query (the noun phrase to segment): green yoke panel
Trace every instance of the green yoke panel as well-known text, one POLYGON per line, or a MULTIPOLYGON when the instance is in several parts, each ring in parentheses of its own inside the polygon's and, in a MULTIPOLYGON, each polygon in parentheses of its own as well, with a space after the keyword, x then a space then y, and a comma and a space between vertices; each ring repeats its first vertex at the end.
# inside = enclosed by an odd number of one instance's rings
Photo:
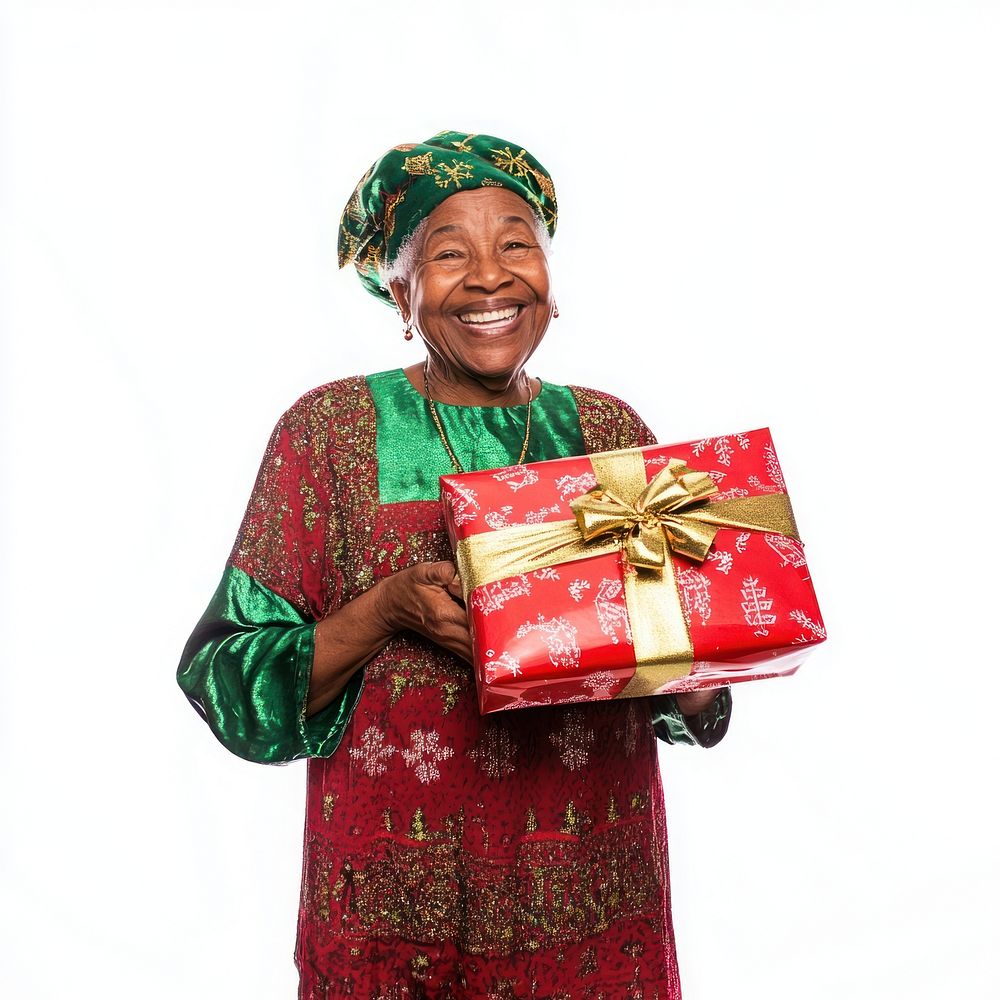
MULTIPOLYGON (((440 492, 438 477, 455 471, 433 421, 427 400, 414 388, 401 368, 366 377, 376 408, 379 493, 381 503, 438 500, 440 492)), ((528 406, 500 407, 464 406, 436 403, 436 408, 448 441, 464 470, 471 471, 504 467, 516 463, 524 440, 528 406)), ((531 408, 531 430, 525 462, 537 462, 586 452, 575 400, 570 388, 544 383, 531 408)))

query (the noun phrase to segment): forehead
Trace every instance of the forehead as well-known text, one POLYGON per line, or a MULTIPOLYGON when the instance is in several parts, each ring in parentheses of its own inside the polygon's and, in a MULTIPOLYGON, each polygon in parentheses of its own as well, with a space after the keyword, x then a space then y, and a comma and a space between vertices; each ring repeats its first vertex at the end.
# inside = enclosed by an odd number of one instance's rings
POLYGON ((529 227, 533 225, 533 212, 527 202, 509 189, 488 187, 457 193, 449 197, 432 211, 427 218, 427 239, 445 226, 450 233, 459 230, 470 232, 489 230, 521 220, 529 227))

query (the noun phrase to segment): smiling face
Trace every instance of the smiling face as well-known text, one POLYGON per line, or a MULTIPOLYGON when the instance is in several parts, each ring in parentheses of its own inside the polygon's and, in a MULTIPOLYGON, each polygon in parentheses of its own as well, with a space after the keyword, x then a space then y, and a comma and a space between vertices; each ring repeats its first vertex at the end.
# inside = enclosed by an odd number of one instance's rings
POLYGON ((412 322, 425 341, 435 374, 452 384, 476 392, 477 385, 493 393, 517 386, 523 366, 543 337, 553 312, 548 264, 536 232, 533 212, 524 200, 505 188, 482 188, 454 194, 430 212, 410 279, 391 282, 391 290, 405 321, 412 322))

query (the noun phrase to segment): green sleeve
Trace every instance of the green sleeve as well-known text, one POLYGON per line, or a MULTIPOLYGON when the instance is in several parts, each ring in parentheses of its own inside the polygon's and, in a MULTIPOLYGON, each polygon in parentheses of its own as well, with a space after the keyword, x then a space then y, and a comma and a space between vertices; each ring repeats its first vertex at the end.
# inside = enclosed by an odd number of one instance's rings
POLYGON ((732 708, 732 699, 729 687, 723 687, 710 706, 696 716, 687 718, 682 715, 673 695, 661 695, 651 698, 651 711, 654 730, 658 738, 669 744, 699 745, 708 748, 717 745, 725 735, 728 729, 732 708))
POLYGON ((362 690, 363 670, 356 671, 339 697, 329 706, 307 719, 305 714, 313 659, 315 623, 308 620, 289 602, 238 568, 230 566, 184 650, 177 675, 181 688, 224 746, 243 759, 264 763, 280 763, 311 756, 331 756, 337 748, 362 690))

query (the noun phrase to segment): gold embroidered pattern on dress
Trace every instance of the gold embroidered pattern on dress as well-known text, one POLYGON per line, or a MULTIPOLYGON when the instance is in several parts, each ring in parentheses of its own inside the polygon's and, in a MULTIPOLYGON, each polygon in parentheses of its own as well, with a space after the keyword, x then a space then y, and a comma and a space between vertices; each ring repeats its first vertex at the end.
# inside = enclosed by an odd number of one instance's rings
MULTIPOLYGON (((472 679, 469 671, 461 668, 443 669, 436 663, 434 669, 424 666, 417 666, 414 660, 405 657, 389 663, 400 671, 387 674, 385 685, 390 694, 390 707, 394 707, 405 694, 431 695, 436 693, 441 697, 442 715, 446 715, 457 706, 459 693, 471 687, 472 679)), ((369 679, 375 679, 375 675, 370 675, 369 679)))
POLYGON ((535 811, 532 807, 529 807, 526 814, 525 831, 530 834, 536 832, 538 828, 538 823, 535 811))
POLYGON ((616 801, 612 793, 609 797, 606 819, 608 823, 615 823, 621 818, 616 801))
POLYGON ((590 748, 596 738, 593 730, 585 727, 581 714, 571 709, 567 708, 561 729, 557 732, 550 732, 549 737, 552 744, 557 750, 564 766, 571 771, 577 770, 587 765, 590 758, 590 748))
POLYGON ((582 825, 582 820, 573 801, 568 801, 564 816, 564 821, 560 829, 561 833, 579 836, 582 825))
POLYGON ((318 501, 315 489, 302 477, 300 480, 300 493, 304 499, 303 508, 303 523, 307 532, 311 532, 320 516, 318 510, 318 501))
POLYGON ((414 840, 420 842, 428 840, 428 832, 426 826, 422 809, 418 807, 415 811, 411 820, 410 833, 410 837, 414 840))
MULTIPOLYGON (((574 941, 606 931, 613 923, 655 913, 659 901, 648 839, 643 824, 629 823, 603 828, 577 840, 530 839, 520 841, 509 858, 482 857, 460 850, 460 830, 431 831, 419 807, 413 815, 408 839, 391 833, 373 837, 357 856, 343 861, 335 875, 316 841, 307 846, 311 907, 323 921, 329 919, 330 899, 340 900, 340 934, 402 939, 416 942, 449 941, 468 955, 506 954, 574 941)), ((581 826, 572 803, 567 809, 567 825, 581 826)))
POLYGON ((328 793, 323 796, 322 805, 322 813, 324 822, 329 822, 333 816, 335 804, 337 799, 336 795, 332 793, 328 793))
POLYGON ((477 762, 479 770, 492 779, 499 780, 512 774, 516 769, 515 759, 517 755, 517 749, 509 733, 501 721, 489 720, 486 725, 483 735, 474 747, 467 751, 469 757, 477 762))

